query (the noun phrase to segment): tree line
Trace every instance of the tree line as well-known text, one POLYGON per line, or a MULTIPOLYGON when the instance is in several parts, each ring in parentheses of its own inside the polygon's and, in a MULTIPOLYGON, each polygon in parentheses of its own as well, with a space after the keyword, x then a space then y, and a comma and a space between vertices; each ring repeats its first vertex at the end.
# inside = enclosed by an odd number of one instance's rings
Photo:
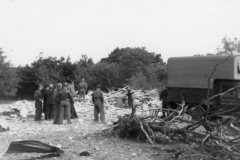
MULTIPOLYGON (((46 85, 71 80, 75 82, 75 88, 82 78, 85 78, 89 89, 94 89, 97 84, 101 85, 103 90, 106 91, 130 85, 136 89, 145 89, 161 88, 166 81, 167 75, 167 64, 162 60, 161 54, 157 54, 153 52, 148 52, 145 47, 139 47, 133 48, 128 47, 124 48, 115 48, 106 58, 102 58, 98 63, 94 63, 92 59, 86 55, 82 55, 79 61, 72 63, 70 55, 66 58, 63 57, 59 58, 50 56, 44 59, 40 52, 38 59, 29 65, 16 67, 12 67, 11 63, 6 61, 6 56, 3 56, 3 52, 0 47, 0 97, 16 97, 20 99, 31 99, 35 90, 39 84, 46 85)), ((222 40, 222 45, 217 48, 216 53, 208 53, 204 55, 193 55, 196 56, 227 55, 240 54, 240 42, 237 38, 231 39, 224 37, 222 40)))
POLYGON ((131 48, 129 47, 125 48, 115 48, 106 58, 102 58, 100 62, 94 63, 92 59, 86 55, 82 55, 79 61, 72 63, 70 55, 66 58, 63 57, 59 58, 51 56, 44 58, 40 52, 39 58, 29 65, 16 67, 12 67, 11 63, 6 61, 6 56, 2 56, 4 52, 0 48, 0 97, 16 97, 19 99, 32 99, 34 91, 35 91, 40 83, 44 86, 50 84, 54 84, 58 82, 73 81, 74 80, 76 87, 83 77, 88 84, 88 88, 92 90, 99 84, 101 85, 103 90, 106 91, 130 85, 136 89, 151 89, 160 87, 162 82, 166 79, 166 65, 163 61, 161 54, 157 54, 153 52, 149 52, 143 47, 131 48))

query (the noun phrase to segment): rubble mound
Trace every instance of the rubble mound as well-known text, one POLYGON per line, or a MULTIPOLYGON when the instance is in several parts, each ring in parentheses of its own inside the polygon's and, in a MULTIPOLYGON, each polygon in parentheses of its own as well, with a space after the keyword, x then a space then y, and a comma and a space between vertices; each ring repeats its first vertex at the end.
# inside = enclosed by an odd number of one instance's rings
POLYGON ((25 118, 29 117, 34 116, 35 109, 34 104, 34 102, 32 101, 23 100, 21 101, 17 101, 13 103, 9 104, 8 104, 1 106, 0 110, 0 114, 4 115, 5 116, 9 116, 11 118, 25 118))

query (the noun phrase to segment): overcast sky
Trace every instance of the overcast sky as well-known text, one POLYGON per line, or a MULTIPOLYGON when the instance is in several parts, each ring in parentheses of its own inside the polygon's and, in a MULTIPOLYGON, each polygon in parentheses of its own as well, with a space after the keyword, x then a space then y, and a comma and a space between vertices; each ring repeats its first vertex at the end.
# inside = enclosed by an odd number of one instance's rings
POLYGON ((240 0, 0 0, 0 46, 14 66, 31 64, 42 51, 44 57, 51 56, 62 56, 67 57, 69 54, 73 62, 79 60, 82 54, 86 54, 93 59, 94 62, 98 62, 101 58, 106 57, 117 47, 121 48, 130 47, 146 47, 148 51, 161 54, 165 63, 169 57, 184 56, 190 56, 197 54, 214 53, 217 47, 221 45, 221 41, 225 35, 230 38, 236 37, 240 39, 240 0))

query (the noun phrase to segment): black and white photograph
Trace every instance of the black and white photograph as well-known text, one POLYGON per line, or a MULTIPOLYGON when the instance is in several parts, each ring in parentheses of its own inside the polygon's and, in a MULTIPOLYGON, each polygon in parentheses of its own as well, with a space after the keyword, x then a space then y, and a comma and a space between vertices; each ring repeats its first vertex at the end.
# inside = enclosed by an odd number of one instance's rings
POLYGON ((7 160, 168 160, 240 160, 240 4, 240 0, 106 0, 0 0, 0 160, 7 160))

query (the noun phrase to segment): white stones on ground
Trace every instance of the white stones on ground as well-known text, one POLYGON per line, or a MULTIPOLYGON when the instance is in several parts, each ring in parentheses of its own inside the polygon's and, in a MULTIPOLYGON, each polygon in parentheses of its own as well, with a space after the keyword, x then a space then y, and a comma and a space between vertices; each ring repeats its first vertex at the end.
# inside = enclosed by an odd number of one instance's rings
POLYGON ((98 147, 94 147, 94 150, 99 151, 100 151, 100 148, 98 147))
POLYGON ((132 156, 137 156, 137 153, 132 153, 132 156))
MULTIPOLYGON (((121 91, 124 91, 120 89, 119 91, 111 91, 108 93, 104 93, 104 97, 105 101, 104 105, 106 116, 105 114, 105 119, 108 125, 109 124, 110 124, 117 121, 118 120, 118 116, 123 116, 131 113, 131 109, 129 108, 121 108, 117 107, 117 99, 119 99, 126 98, 126 94, 121 91)), ((136 90, 134 96, 134 106, 138 105, 136 113, 138 115, 142 115, 143 113, 149 115, 153 113, 149 112, 144 112, 144 110, 148 110, 154 108, 158 108, 162 105, 158 98, 158 94, 156 90, 149 91, 143 92, 140 90, 136 90), (143 103, 141 100, 145 99, 146 97, 150 100, 148 101, 147 101, 143 103)), ((8 111, 17 110, 20 115, 18 114, 14 114, 8 115, 11 117, 16 119, 20 118, 24 121, 25 118, 30 117, 32 118, 35 114, 35 112, 34 101, 30 101, 24 100, 22 101, 17 101, 14 103, 5 105, 1 105, 0 109, 0 113, 4 111, 8 111)), ((91 98, 91 93, 89 93, 85 98, 84 100, 75 99, 75 103, 74 104, 76 111, 77 112, 79 116, 78 123, 82 125, 85 123, 82 119, 93 119, 94 106, 93 105, 91 98)))
POLYGON ((82 124, 83 124, 83 119, 78 119, 79 123, 82 124))
POLYGON ((9 117, 14 118, 18 118, 20 116, 22 118, 26 118, 31 115, 34 115, 35 109, 34 105, 34 101, 31 101, 23 100, 21 101, 17 101, 13 103, 4 105, 1 105, 0 113, 9 113, 9 117))
POLYGON ((10 128, 9 124, 5 118, 4 117, 0 117, 0 132, 4 132, 5 131, 10 130, 10 128))

